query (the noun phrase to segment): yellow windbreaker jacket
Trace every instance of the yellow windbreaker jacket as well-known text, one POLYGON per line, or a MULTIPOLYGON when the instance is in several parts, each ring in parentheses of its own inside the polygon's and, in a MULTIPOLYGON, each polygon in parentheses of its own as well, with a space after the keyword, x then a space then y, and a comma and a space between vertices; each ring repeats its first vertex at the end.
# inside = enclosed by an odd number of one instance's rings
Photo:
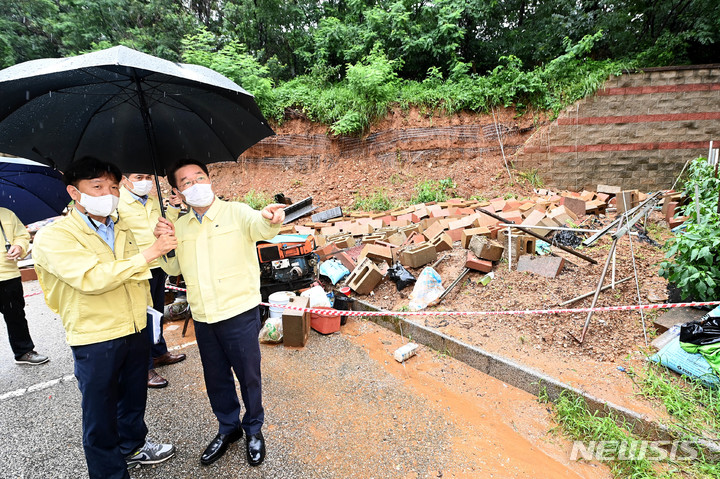
MULTIPOLYGON (((120 200, 118 206, 118 212, 119 220, 128 226, 133 233, 138 244, 139 250, 143 251, 152 245, 156 239, 153 232, 159 217, 161 215, 157 197, 149 196, 145 205, 138 201, 124 186, 120 188, 120 200)), ((175 208, 167 208, 166 213, 167 219, 174 222, 178 217, 179 209, 175 208)), ((150 269, 161 266, 156 259, 150 265, 150 269)))
MULTIPOLYGON (((21 258, 28 254, 30 235, 26 228, 16 215, 11 210, 0 207, 0 221, 8 241, 12 245, 19 245, 22 249, 21 258)), ((0 233, 0 281, 5 281, 22 276, 15 261, 8 260, 6 256, 5 244, 5 240, 0 233)))
POLYGON ((151 300, 148 279, 152 276, 148 264, 139 249, 133 234, 120 218, 115 225, 114 253, 97 233, 88 226, 74 209, 68 216, 42 229, 35 235, 33 253, 37 273, 48 307, 62 318, 68 344, 72 346, 96 343, 129 335, 142 330, 146 325, 146 309, 151 300))
POLYGON ((177 256, 173 258, 161 257, 160 264, 169 275, 183 274, 187 289, 187 296, 194 320, 210 324, 231 318, 258 305, 261 300, 260 287, 260 271, 255 242, 275 237, 282 225, 273 225, 257 211, 243 203, 223 201, 217 198, 205 214, 201 224, 192 210, 174 223, 178 240, 177 256))

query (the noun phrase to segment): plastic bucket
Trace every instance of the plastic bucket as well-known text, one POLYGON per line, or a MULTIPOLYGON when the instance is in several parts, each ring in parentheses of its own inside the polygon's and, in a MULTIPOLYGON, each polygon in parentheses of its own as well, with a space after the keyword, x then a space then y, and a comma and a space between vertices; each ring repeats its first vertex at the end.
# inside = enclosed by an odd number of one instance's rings
MULTIPOLYGON (((340 316, 320 313, 311 313, 311 328, 322 334, 329 334, 340 331, 341 321, 340 316)), ((313 309, 322 309, 333 310, 333 308, 325 307, 316 307, 313 309)))
POLYGON ((270 305, 269 311, 270 309, 269 318, 282 318, 282 315, 285 310, 286 309, 280 306, 288 304, 290 297, 294 297, 296 296, 294 292, 286 291, 279 291, 272 294, 268 297, 270 305))

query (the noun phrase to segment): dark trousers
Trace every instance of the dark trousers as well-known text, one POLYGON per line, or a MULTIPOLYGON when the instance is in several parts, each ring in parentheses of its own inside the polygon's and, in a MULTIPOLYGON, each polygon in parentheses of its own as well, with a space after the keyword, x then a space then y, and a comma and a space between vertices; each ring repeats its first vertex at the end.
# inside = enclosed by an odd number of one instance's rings
POLYGON ((147 429, 144 419, 147 395, 147 379, 146 360, 149 350, 145 331, 120 338, 71 348, 75 362, 75 373, 82 396, 83 445, 90 479, 129 478, 125 457, 144 445, 147 429))
MULTIPOLYGON (((160 268, 151 269, 152 277, 149 281, 152 300, 152 307, 161 313, 164 313, 165 297, 165 283, 167 276, 165 272, 160 268)), ((150 349, 149 364, 148 369, 153 369, 153 358, 159 357, 168 352, 167 345, 163 335, 162 321, 161 324, 159 342, 154 344, 152 321, 152 317, 148 314, 148 326, 146 330, 149 339, 150 349)))
POLYGON ((8 280, 0 281, 0 314, 2 314, 7 325, 8 334, 10 345, 16 360, 24 354, 35 349, 30 335, 24 310, 25 304, 21 279, 22 278, 18 277, 8 280))
POLYGON ((261 379, 261 359, 258 335, 261 326, 258 306, 229 319, 211 324, 194 321, 194 327, 204 373, 205 384, 212 409, 219 422, 219 434, 229 434, 241 426, 247 435, 259 433, 264 422, 264 410, 262 404, 261 379), (233 370, 239 382, 245 412, 240 422, 240 407, 233 376, 233 370))

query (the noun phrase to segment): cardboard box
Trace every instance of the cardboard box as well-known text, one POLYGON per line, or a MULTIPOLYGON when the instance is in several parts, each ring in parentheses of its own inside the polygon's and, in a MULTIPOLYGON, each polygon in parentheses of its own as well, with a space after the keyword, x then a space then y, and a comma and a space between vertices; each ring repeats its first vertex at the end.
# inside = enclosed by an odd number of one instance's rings
MULTIPOLYGON (((283 334, 283 340, 284 346, 293 347, 302 347, 306 345, 308 339, 311 322, 310 313, 288 309, 285 309, 282 316, 283 334)), ((309 304, 309 298, 305 297, 289 297, 289 304, 296 307, 307 308, 309 304)))

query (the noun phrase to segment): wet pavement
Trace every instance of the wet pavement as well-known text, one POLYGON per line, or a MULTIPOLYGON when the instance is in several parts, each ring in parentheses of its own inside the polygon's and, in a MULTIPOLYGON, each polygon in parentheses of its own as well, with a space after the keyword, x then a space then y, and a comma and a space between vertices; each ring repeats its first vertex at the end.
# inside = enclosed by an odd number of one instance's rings
MULTIPOLYGON (((281 345, 263 345, 263 386, 266 420, 264 430, 268 452, 264 465, 253 469, 246 464, 243 440, 233 445, 219 462, 205 468, 199 464, 199 455, 216 432, 216 423, 205 394, 199 355, 190 330, 187 337, 181 338, 182 321, 165 326, 169 345, 189 355, 187 360, 158 370, 171 383, 167 389, 149 391, 146 419, 151 440, 175 443, 178 455, 164 464, 130 471, 133 478, 266 478, 577 477, 609 477, 603 466, 568 461, 569 442, 547 432, 553 425, 546 407, 532 396, 482 374, 446 356, 421 346, 418 355, 401 365, 391 355, 405 340, 366 321, 350 320, 341 333, 325 336, 312 332, 306 348, 286 348, 281 345)), ((14 365, 3 322, 0 326, 0 429, 4 435, 0 445, 0 478, 87 478, 81 442, 80 396, 74 376, 70 348, 65 344, 62 323, 45 306, 41 295, 26 297, 30 329, 38 351, 51 357, 49 364, 36 367, 14 365)), ((24 283, 26 295, 40 291, 37 282, 24 283)))

